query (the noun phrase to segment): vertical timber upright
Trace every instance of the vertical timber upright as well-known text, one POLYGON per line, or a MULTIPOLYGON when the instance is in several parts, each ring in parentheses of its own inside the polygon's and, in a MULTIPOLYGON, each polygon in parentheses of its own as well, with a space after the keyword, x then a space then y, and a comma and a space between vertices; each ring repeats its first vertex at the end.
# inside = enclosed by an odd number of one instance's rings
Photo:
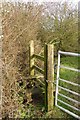
POLYGON ((44 71, 45 85, 45 107, 47 112, 48 110, 48 112, 52 110, 53 110, 54 102, 54 93, 53 95, 54 89, 54 83, 53 85, 54 81, 54 66, 53 68, 54 64, 54 45, 50 44, 47 45, 46 43, 44 50, 44 54, 45 58, 44 63, 44 71))

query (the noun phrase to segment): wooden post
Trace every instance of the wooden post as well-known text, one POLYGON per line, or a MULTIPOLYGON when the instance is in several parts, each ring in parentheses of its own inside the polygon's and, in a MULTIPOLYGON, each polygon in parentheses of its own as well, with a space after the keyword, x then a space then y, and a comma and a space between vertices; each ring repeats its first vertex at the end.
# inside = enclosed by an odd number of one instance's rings
POLYGON ((45 75, 45 106, 47 112, 48 110, 48 112, 52 110, 54 105, 54 94, 53 96, 54 88, 53 84, 54 80, 54 46, 50 44, 46 45, 45 46, 45 51, 44 49, 45 59, 45 64, 44 65, 45 69, 45 73, 44 71, 45 75))
POLYGON ((33 69, 34 65, 34 43, 33 39, 30 43, 30 51, 29 49, 30 54, 29 59, 30 57, 30 75, 33 76, 34 76, 34 67, 33 69))
POLYGON ((48 84, 46 80, 47 80, 47 62, 48 58, 47 60, 47 55, 48 49, 47 51, 48 48, 46 44, 45 43, 44 50, 44 74, 45 86, 45 109, 47 113, 48 109, 48 101, 47 90, 48 84))

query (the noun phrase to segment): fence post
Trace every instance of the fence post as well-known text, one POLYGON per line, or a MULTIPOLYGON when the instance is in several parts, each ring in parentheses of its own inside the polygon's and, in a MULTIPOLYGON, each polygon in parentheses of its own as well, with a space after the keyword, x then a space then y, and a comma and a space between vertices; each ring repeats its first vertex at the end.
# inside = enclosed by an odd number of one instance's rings
POLYGON ((34 76, 34 67, 33 69, 34 65, 34 41, 32 39, 30 42, 30 50, 29 48, 30 55, 29 53, 30 57, 29 55, 30 61, 30 75, 33 76, 34 76))
POLYGON ((47 112, 48 110, 48 112, 52 110, 54 105, 54 94, 53 96, 54 88, 53 84, 54 80, 54 45, 48 44, 49 45, 45 45, 44 52, 44 59, 45 57, 44 65, 44 69, 45 73, 44 71, 45 83, 45 108, 47 112))

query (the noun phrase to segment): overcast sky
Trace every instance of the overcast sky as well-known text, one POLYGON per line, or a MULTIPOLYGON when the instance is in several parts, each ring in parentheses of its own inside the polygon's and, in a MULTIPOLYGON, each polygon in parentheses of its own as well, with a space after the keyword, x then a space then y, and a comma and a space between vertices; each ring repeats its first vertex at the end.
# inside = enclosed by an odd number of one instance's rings
MULTIPOLYGON (((43 2, 54 2, 63 1, 61 2, 66 1, 71 2, 77 4, 75 3, 79 3, 77 2, 80 1, 80 0, 2 0, 3 1, 7 1, 5 2, 10 1, 21 1, 30 2, 35 1, 40 3, 43 2)), ((0 0, 0 1, 1 1, 1 0, 0 0)))
MULTIPOLYGON (((63 1, 70 1, 76 3, 80 0, 37 0, 35 1, 44 2, 50 2, 63 1)), ((31 2, 35 0, 23 0, 26 1, 30 1, 31 2)))

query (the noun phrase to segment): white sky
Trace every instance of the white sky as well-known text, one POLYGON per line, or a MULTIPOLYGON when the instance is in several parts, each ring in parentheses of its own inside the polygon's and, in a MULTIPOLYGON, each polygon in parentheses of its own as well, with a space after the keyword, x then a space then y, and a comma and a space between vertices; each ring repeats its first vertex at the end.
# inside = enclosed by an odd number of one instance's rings
MULTIPOLYGON (((74 3, 78 3, 78 1, 80 1, 80 0, 36 0, 36 1, 43 2, 52 2, 65 1, 70 1, 74 3)), ((35 0, 26 0, 27 1, 31 2, 35 0)), ((25 1, 25 0, 24 0, 24 1, 25 1)))
POLYGON ((80 1, 80 0, 1 0, 0 1, 7 1, 5 2, 10 1, 21 1, 30 2, 34 1, 33 2, 35 1, 40 3, 43 2, 56 2, 63 1, 61 2, 65 1, 69 1, 73 3, 78 3, 78 1, 80 1))
POLYGON ((4 2, 3 1, 7 2, 10 1, 14 1, 19 2, 17 1, 23 2, 27 2, 25 3, 30 2, 34 2, 35 1, 40 3, 45 2, 62 2, 66 1, 71 3, 72 1, 73 4, 77 4, 78 6, 78 3, 80 0, 0 0, 0 1, 4 2))

